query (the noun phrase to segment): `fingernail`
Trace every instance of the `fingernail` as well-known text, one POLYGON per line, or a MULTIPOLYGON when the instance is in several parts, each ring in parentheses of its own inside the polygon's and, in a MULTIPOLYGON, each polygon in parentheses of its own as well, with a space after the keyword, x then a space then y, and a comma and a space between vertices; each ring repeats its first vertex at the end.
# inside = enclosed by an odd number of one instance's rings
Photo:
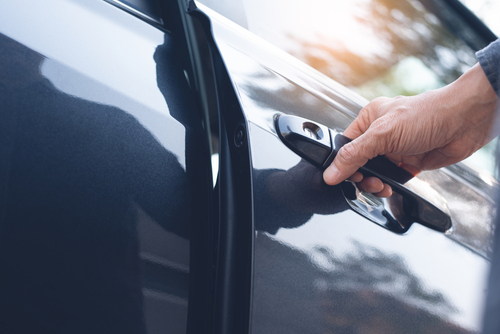
POLYGON ((327 184, 334 184, 340 173, 337 167, 332 163, 324 172, 323 176, 324 180, 327 184))

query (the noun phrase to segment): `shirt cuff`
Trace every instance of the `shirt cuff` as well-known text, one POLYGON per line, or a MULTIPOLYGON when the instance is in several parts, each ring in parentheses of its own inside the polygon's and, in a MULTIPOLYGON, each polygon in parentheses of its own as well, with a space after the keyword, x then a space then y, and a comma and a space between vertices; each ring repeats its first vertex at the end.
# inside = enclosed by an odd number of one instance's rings
POLYGON ((500 64, 500 40, 498 39, 494 42, 493 42, 485 48, 477 52, 476 56, 481 66, 489 81, 496 93, 500 96, 500 84, 499 80, 500 64))

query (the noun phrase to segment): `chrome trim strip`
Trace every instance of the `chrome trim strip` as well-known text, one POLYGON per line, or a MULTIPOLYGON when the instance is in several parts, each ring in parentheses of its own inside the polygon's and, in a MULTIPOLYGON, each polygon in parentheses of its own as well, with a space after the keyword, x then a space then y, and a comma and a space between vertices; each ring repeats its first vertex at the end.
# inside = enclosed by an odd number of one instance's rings
POLYGON ((104 1, 121 9, 126 11, 135 16, 143 20, 156 26, 158 25, 163 26, 164 22, 161 18, 155 18, 145 14, 142 12, 118 0, 104 0, 104 1))

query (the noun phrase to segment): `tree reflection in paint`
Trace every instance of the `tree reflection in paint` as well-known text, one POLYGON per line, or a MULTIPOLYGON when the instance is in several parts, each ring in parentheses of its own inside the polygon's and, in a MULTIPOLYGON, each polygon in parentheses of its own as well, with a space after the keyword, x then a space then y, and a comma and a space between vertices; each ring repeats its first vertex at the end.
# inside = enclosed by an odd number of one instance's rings
MULTIPOLYGON (((374 98, 382 92, 389 96, 404 95, 414 95, 426 90, 452 82, 476 62, 473 51, 444 26, 436 16, 428 11, 419 1, 374 0, 357 4, 360 9, 356 19, 366 32, 375 36, 380 47, 377 52, 355 53, 335 38, 335 34, 325 34, 320 42, 312 42, 289 35, 289 37, 302 46, 293 54, 314 68, 347 86, 359 88, 361 94, 368 98, 374 98), (418 60, 440 80, 432 86, 423 84, 421 89, 405 89, 405 80, 419 80, 417 74, 394 70, 397 65, 410 57, 418 60)), ((410 71, 417 72, 420 68, 411 65, 407 66, 410 71)))
POLYGON ((354 242, 354 250, 339 258, 330 248, 321 247, 314 249, 314 257, 319 256, 326 266, 319 266, 312 260, 311 255, 290 247, 263 233, 258 233, 256 241, 254 295, 253 324, 253 333, 285 333, 289 334, 302 333, 359 333, 363 334, 380 333, 388 334, 413 333, 470 333, 472 332, 444 319, 458 311, 442 293, 426 287, 422 281, 406 264, 401 256, 384 252, 375 248, 354 242))

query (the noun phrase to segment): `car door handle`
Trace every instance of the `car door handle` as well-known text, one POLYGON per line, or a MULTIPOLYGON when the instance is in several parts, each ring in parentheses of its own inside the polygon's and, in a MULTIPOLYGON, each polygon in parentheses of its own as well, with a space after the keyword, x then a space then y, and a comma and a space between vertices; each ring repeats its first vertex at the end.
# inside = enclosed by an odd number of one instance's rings
MULTIPOLYGON (((338 132, 325 126, 309 120, 296 116, 282 114, 275 116, 275 126, 277 134, 284 144, 294 152, 323 171, 331 164, 340 148, 351 140, 338 132)), ((384 156, 379 156, 369 160, 367 164, 358 170, 365 176, 374 176, 391 186, 394 191, 403 197, 405 221, 416 222, 442 232, 447 231, 451 226, 451 218, 444 212, 417 194, 402 185, 414 177, 411 173, 397 166, 384 156)), ((401 230, 407 230, 408 226, 403 226, 401 230)))
MULTIPOLYGON (((288 115, 276 115, 275 124, 277 132, 282 141, 293 151, 314 165, 323 170, 331 164, 340 148, 352 140, 334 130, 330 129, 325 126, 300 117, 288 115)), ((368 161, 366 165, 360 168, 360 172, 366 176, 370 175, 374 173, 378 174, 402 184, 403 184, 415 176, 390 161, 384 156, 379 156, 368 161)))

